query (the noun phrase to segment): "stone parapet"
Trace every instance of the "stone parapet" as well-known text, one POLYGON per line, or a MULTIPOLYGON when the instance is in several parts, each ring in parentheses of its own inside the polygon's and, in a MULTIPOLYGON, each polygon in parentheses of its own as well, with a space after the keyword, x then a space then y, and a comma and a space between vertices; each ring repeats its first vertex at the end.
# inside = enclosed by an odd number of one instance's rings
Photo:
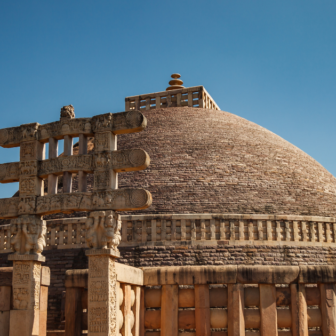
MULTIPOLYGON (((121 216, 122 223, 120 247, 155 246, 218 246, 240 246, 251 245, 256 247, 265 245, 272 246, 307 246, 326 247, 331 246, 336 247, 336 219, 332 217, 310 216, 269 215, 218 214, 177 214, 173 215, 143 215, 121 216)), ((77 217, 51 220, 47 221, 46 245, 43 250, 54 249, 88 248, 85 241, 85 223, 88 217, 77 217)), ((0 254, 11 252, 11 234, 9 225, 2 225, 0 229, 0 254)))
POLYGON ((203 108, 216 110, 220 110, 219 106, 218 106, 214 100, 206 90, 203 86, 196 86, 194 87, 182 88, 166 91, 157 92, 153 93, 140 95, 136 96, 130 96, 125 98, 125 110, 149 110, 162 108, 177 107, 182 107, 184 106, 198 108, 203 108))

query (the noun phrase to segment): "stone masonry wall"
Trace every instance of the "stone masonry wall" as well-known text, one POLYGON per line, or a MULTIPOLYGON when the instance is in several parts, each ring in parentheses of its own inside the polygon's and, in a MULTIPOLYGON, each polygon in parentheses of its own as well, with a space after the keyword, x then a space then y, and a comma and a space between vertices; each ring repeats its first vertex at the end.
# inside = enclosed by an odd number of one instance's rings
MULTIPOLYGON (((318 247, 266 246, 240 246, 218 245, 216 246, 200 246, 196 247, 180 246, 132 247, 120 247, 121 257, 118 261, 125 264, 136 267, 144 267, 195 265, 225 265, 229 264, 248 265, 334 265, 336 262, 336 248, 318 247)), ((88 268, 87 260, 84 249, 77 249, 59 250, 55 249, 42 252, 46 257, 47 261, 44 265, 50 267, 51 271, 51 284, 49 288, 48 319, 48 330, 64 329, 64 316, 62 316, 62 300, 64 305, 64 295, 62 299, 62 294, 65 290, 64 282, 65 278, 65 271, 69 269, 83 269, 88 268)), ((11 262, 7 261, 8 254, 0 254, 0 267, 12 266, 11 262)))

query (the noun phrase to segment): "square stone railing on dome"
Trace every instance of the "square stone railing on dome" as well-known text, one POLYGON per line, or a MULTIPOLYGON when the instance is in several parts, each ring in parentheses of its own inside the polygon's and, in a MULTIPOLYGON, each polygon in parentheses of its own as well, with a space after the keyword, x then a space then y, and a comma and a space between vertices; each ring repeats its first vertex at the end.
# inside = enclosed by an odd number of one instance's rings
MULTIPOLYGON (((142 215, 122 216, 121 241, 120 246, 137 246, 146 245, 150 246, 161 245, 214 245, 218 244, 241 245, 251 244, 256 245, 289 245, 304 246, 308 245, 321 246, 336 246, 336 222, 335 218, 311 216, 284 216, 262 215, 244 215, 211 214, 177 215, 142 215)), ((52 249, 67 249, 87 247, 85 240, 86 231, 85 224, 87 217, 47 220, 46 245, 45 250, 52 249)), ((10 225, 2 225, 0 229, 0 253, 11 253, 11 236, 10 225)))
POLYGON ((157 92, 153 93, 127 97, 125 99, 125 110, 147 110, 160 108, 175 107, 193 107, 209 109, 220 110, 219 106, 215 102, 203 86, 196 86, 187 88, 168 91, 157 92))
MULTIPOLYGON (((113 114, 109 113, 88 118, 63 118, 59 121, 43 125, 35 123, 0 130, 0 146, 7 148, 14 147, 20 147, 20 162, 0 164, 0 183, 19 182, 19 197, 0 199, 0 219, 15 218, 24 215, 44 215, 60 212, 68 213, 74 211, 143 209, 151 205, 151 196, 149 192, 143 189, 118 189, 117 173, 145 169, 149 163, 149 155, 141 149, 125 150, 117 151, 117 135, 142 131, 146 126, 147 122, 145 117, 137 110, 113 114), (94 177, 93 192, 86 192, 86 173, 93 173, 94 177), (79 192, 72 192, 72 173, 79 173, 79 192), (87 154, 87 136, 94 136, 95 148, 94 153, 87 154), (63 194, 57 194, 57 179, 58 175, 63 175, 63 194), (73 137, 79 137, 79 155, 73 155, 73 137), (64 139, 64 151, 63 156, 57 156, 58 144, 59 139, 64 139), (49 158, 45 160, 45 145, 49 141, 49 158), (48 195, 44 195, 44 179, 48 179, 48 195)), ((2 233, 0 245, 4 244, 4 237, 2 233)))

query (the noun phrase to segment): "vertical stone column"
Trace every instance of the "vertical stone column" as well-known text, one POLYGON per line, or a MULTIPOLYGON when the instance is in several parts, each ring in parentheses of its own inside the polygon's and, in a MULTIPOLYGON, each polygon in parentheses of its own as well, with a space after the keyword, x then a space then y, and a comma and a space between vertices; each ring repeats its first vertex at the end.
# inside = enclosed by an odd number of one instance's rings
POLYGON ((10 311, 10 329, 9 336, 30 336, 34 335, 39 336, 40 332, 40 323, 39 319, 40 315, 40 303, 41 273, 41 262, 45 261, 44 257, 40 255, 16 255, 14 254, 9 256, 8 260, 13 260, 13 280, 12 284, 13 296, 13 310, 10 311))
POLYGON ((118 176, 116 172, 108 166, 108 162, 110 158, 108 156, 108 152, 115 151, 117 148, 117 136, 110 131, 103 132, 95 132, 95 161, 97 164, 94 171, 94 191, 113 189, 118 189, 118 176))
POLYGON ((11 241, 11 245, 15 253, 8 256, 8 260, 13 260, 13 276, 12 280, 13 302, 13 310, 10 311, 10 331, 9 336, 24 336, 41 335, 40 326, 40 319, 41 273, 42 268, 41 263, 45 261, 45 257, 40 255, 45 245, 45 240, 46 226, 39 216, 29 215, 23 215, 16 219, 13 219, 11 223, 11 230, 12 236, 11 241))
MULTIPOLYGON (((86 192, 87 190, 87 173, 86 173, 83 171, 79 171, 78 176, 78 191, 81 192, 86 192)), ((83 155, 87 154, 87 138, 84 134, 80 134, 79 137, 79 155, 83 155)))
POLYGON ((336 307, 335 288, 335 284, 319 284, 321 296, 320 306, 322 317, 322 328, 323 336, 336 336, 336 307))
POLYGON ((89 260, 89 272, 88 295, 88 335, 93 336, 97 334, 109 336, 119 336, 119 330, 117 330, 117 302, 116 298, 117 286, 116 270, 115 265, 115 259, 119 257, 119 253, 112 249, 91 249, 85 252, 89 260))
MULTIPOLYGON (((86 241, 90 249, 86 251, 89 261, 88 306, 88 332, 89 336, 93 336, 98 333, 101 336, 119 336, 119 326, 117 313, 119 309, 119 301, 117 304, 117 291, 119 287, 117 283, 115 261, 120 255, 117 247, 121 239, 120 233, 121 223, 120 216, 111 211, 96 211, 90 213, 86 223, 87 232, 86 233, 86 241)), ((128 318, 124 317, 125 321, 123 327, 130 331, 133 327, 128 324, 128 318)), ((124 304, 131 299, 125 293, 124 304)))
POLYGON ((290 284, 291 296, 291 304, 292 326, 292 336, 308 336, 308 323, 307 308, 305 288, 305 284, 298 284, 294 283, 290 284))
POLYGON ((178 294, 179 288, 178 290, 178 285, 162 285, 161 296, 161 336, 173 336, 178 335, 178 294))
POLYGON ((228 336, 245 336, 245 329, 244 308, 245 307, 244 300, 244 288, 243 284, 236 283, 238 284, 228 284, 228 336))
POLYGON ((10 309, 11 297, 11 290, 12 290, 11 286, 6 286, 0 285, 0 336, 8 336, 9 334, 10 309))
MULTIPOLYGON (((64 172, 63 177, 63 193, 71 193, 72 191, 72 173, 70 172, 64 172)), ((73 155, 73 139, 72 137, 67 135, 67 136, 64 137, 64 151, 63 155, 65 156, 69 156, 73 155)))
POLYGON ((260 324, 260 336, 267 336, 271 335, 276 336, 278 335, 277 314, 276 303, 276 290, 275 285, 271 284, 259 284, 260 298, 260 315, 261 319, 260 324))
POLYGON ((209 285, 195 285, 195 312, 196 332, 196 336, 211 336, 210 315, 210 308, 209 285))
MULTIPOLYGON (((53 194, 57 194, 58 184, 58 176, 53 174, 49 174, 48 177, 48 193, 49 195, 53 194)), ((48 158, 51 159, 56 158, 58 155, 58 140, 54 138, 49 138, 49 154, 48 158)))
POLYGON ((43 160, 45 155, 45 148, 44 144, 36 140, 32 140, 28 141, 21 142, 20 147, 20 167, 19 190, 20 196, 23 201, 27 198, 43 195, 44 191, 43 184, 43 180, 37 176, 37 160, 43 160))

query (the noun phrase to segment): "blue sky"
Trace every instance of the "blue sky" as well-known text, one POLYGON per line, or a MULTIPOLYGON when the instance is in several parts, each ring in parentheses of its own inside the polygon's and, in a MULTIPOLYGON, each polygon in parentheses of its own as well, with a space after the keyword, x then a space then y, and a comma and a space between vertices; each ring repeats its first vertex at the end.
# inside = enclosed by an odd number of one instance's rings
MULTIPOLYGON (((63 105, 74 104, 76 117, 88 117, 100 113, 124 111, 124 97, 134 95, 165 90, 172 72, 180 72, 186 86, 204 85, 221 108, 264 126, 304 150, 336 176, 336 136, 334 131, 336 123, 335 109, 336 105, 336 1, 314 0, 297 1, 293 0, 269 1, 254 0, 208 1, 119 1, 91 0, 7 1, 1 0, 0 5, 1 76, 0 87, 1 128, 32 122, 46 123, 59 119, 59 110, 63 105)), ((0 163, 19 160, 18 149, 0 149, 0 163)), ((17 189, 17 184, 0 185, 0 197, 10 197, 17 189)))

